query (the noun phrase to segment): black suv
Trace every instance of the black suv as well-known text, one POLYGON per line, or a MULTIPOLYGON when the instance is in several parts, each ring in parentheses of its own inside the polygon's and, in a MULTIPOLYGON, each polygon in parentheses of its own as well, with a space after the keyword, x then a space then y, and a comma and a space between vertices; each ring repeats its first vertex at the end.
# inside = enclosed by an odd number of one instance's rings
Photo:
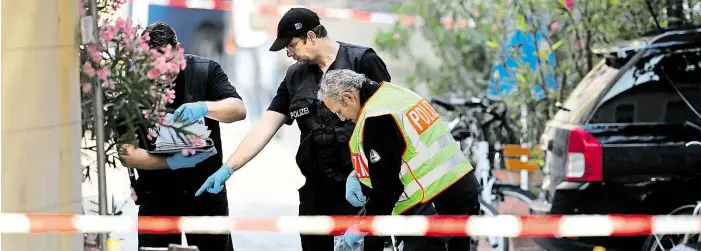
MULTIPOLYGON (((667 31, 660 35, 642 38, 623 45, 595 52, 605 58, 595 66, 573 91, 553 118, 548 122, 540 143, 546 153, 543 171, 545 175, 538 200, 532 206, 533 213, 544 215, 605 214, 668 214, 674 209, 687 204, 695 204, 701 197, 701 147, 685 147, 685 143, 696 140, 701 141, 701 49, 701 29, 687 30, 667 31)), ((548 250, 590 250, 599 245, 609 250, 640 250, 647 236, 627 237, 537 238, 536 243, 548 250)))

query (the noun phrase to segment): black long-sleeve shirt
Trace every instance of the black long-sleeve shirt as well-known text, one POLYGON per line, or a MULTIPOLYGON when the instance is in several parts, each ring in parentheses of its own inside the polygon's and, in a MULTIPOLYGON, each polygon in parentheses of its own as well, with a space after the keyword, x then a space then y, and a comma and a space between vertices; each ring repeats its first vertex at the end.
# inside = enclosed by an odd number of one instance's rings
MULTIPOLYGON (((370 158, 371 154, 379 156, 375 161, 369 159, 368 163, 369 175, 371 178, 372 189, 363 189, 368 201, 365 206, 366 215, 390 215, 394 206, 404 189, 400 179, 400 173, 402 161, 402 156, 406 147, 406 144, 399 127, 391 115, 383 115, 365 119, 363 138, 363 144, 364 154, 370 158)), ((365 238, 364 251, 380 251, 384 249, 385 238, 369 236, 365 238)), ((364 85, 361 89, 360 97, 361 103, 365 103, 369 97, 373 95, 380 86, 374 83, 371 85, 364 85)))

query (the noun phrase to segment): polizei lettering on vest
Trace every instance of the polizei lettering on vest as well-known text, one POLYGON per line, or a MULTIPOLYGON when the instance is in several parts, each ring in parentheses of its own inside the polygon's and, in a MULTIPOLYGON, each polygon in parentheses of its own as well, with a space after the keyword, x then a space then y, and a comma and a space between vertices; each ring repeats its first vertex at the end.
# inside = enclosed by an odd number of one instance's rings
POLYGON ((406 115, 409 119, 411 124, 416 131, 421 134, 429 127, 439 120, 440 116, 432 107, 426 100, 422 99, 417 103, 410 109, 406 113, 406 115))
POLYGON ((302 116, 309 114, 309 108, 307 107, 303 107, 305 108, 301 108, 295 111, 291 111, 290 113, 290 117, 294 119, 295 119, 302 116))

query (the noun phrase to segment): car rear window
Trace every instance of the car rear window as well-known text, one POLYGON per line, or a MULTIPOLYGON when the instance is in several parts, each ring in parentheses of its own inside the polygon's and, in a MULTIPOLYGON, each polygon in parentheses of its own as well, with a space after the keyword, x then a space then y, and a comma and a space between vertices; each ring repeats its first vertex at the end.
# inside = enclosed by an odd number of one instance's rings
POLYGON ((697 48, 664 52, 654 51, 640 60, 637 64, 626 71, 600 102, 601 104, 589 122, 594 123, 667 123, 680 124, 688 122, 692 122, 698 125, 701 120, 690 107, 697 110, 701 109, 701 50, 697 48))
POLYGON ((600 61, 580 82, 571 93, 562 106, 566 109, 560 109, 553 118, 554 120, 572 123, 575 124, 581 124, 587 119, 595 105, 600 98, 601 94, 613 80, 620 70, 609 66, 605 63, 605 59, 600 61))

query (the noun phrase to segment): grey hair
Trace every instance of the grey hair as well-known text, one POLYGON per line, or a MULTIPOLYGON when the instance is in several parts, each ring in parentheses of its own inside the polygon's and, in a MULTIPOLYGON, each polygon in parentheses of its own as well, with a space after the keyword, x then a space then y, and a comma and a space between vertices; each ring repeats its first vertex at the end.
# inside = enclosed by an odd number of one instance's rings
POLYGON ((345 69, 339 69, 337 70, 331 70, 324 74, 320 82, 320 89, 317 94, 317 97, 320 101, 326 98, 334 100, 342 100, 342 93, 346 91, 359 91, 366 79, 364 74, 357 73, 351 70, 345 69))

